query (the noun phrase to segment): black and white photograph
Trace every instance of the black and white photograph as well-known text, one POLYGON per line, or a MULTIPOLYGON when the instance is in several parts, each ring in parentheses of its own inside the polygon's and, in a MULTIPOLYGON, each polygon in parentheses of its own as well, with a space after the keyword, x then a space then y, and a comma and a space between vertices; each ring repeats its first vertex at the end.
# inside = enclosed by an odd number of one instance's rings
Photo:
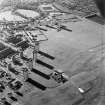
POLYGON ((105 105, 105 0, 0 0, 0 105, 105 105))

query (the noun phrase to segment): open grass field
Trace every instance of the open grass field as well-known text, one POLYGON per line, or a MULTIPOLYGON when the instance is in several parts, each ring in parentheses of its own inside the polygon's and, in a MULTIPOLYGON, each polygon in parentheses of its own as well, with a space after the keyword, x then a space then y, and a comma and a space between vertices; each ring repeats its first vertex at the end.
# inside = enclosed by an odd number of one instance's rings
MULTIPOLYGON (((42 42, 40 45, 40 50, 49 54, 56 58, 52 60, 40 55, 37 57, 41 60, 37 61, 36 69, 40 70, 41 74, 38 71, 36 74, 35 72, 30 74, 29 77, 36 81, 38 81, 41 85, 40 84, 39 88, 37 84, 35 88, 35 84, 38 82, 34 82, 34 86, 30 84, 26 83, 24 89, 23 87, 21 91, 24 95, 23 97, 17 96, 17 97, 20 101, 24 103, 23 105, 105 105, 105 72, 105 67, 104 69, 105 63, 105 53, 103 53, 105 51, 105 37, 103 34, 103 27, 104 25, 89 20, 85 18, 80 18, 91 14, 98 13, 98 8, 97 10, 96 6, 92 0, 75 0, 75 2, 72 2, 68 0, 66 0, 65 5, 63 4, 63 0, 57 0, 53 1, 54 0, 48 1, 55 6, 57 6, 57 8, 60 12, 64 11, 65 12, 69 12, 69 14, 65 14, 65 18, 69 15, 69 19, 72 13, 72 20, 74 15, 78 17, 77 21, 69 21, 63 24, 67 26, 67 28, 72 30, 72 32, 66 31, 67 30, 62 30, 59 32, 53 29, 49 28, 47 32, 44 32, 47 37, 48 37, 48 41, 42 42), (53 68, 61 69, 61 70, 65 72, 65 74, 69 76, 69 81, 64 84, 59 84, 53 80, 49 80, 47 76, 42 73, 48 74, 52 72, 53 68), (77 88, 82 87, 87 89, 87 93, 81 94, 77 88), (103 52, 102 51, 102 40, 103 42, 103 52), (88 83, 89 81, 92 86, 86 84, 88 83), (85 82, 87 87, 84 86, 85 82), (37 76, 38 72, 41 75, 38 75, 37 76), (46 88, 47 86, 47 90, 43 90, 46 88), (44 75, 43 77, 39 76, 44 75), (44 64, 42 63, 45 62, 44 64)), ((1 11, 5 11, 13 9, 18 9, 21 11, 20 9, 24 9, 26 14, 28 9, 28 11, 32 10, 36 10, 40 4, 37 1, 33 0, 27 0, 23 1, 15 0, 4 0, 1 4, 1 11)), ((32 57, 32 52, 29 48, 26 52, 28 56, 32 57)), ((32 82, 31 79, 27 80, 32 82)))

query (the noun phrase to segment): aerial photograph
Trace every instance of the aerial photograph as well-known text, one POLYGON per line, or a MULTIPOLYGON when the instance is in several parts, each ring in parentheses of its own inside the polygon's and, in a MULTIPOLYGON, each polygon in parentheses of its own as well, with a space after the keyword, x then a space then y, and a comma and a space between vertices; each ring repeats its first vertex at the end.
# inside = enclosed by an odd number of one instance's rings
POLYGON ((0 0, 0 105, 105 105, 105 42, 105 0, 0 0))

